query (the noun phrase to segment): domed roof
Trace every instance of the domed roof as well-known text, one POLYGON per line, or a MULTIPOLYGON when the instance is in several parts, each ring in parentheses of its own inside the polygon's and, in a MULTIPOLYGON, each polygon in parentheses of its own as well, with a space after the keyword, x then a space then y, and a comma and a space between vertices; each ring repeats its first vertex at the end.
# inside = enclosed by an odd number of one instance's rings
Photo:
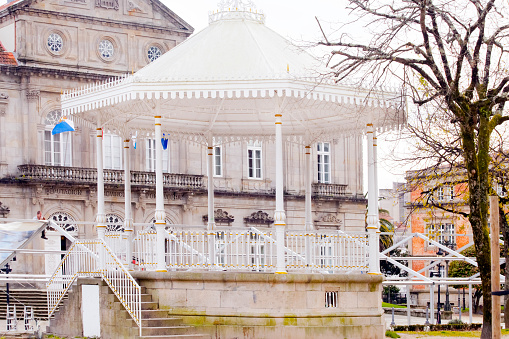
MULTIPOLYGON (((314 57, 269 28, 264 23, 264 15, 250 8, 242 7, 224 8, 210 15, 210 25, 169 51, 136 73, 138 81, 179 80, 202 81, 233 80, 257 80, 309 77, 317 74, 320 64, 314 57)), ((234 1, 233 6, 239 6, 238 1, 234 1)))
POLYGON ((162 116, 164 132, 174 135, 184 135, 203 140, 206 134, 233 140, 238 137, 272 138, 274 134, 274 114, 278 112, 283 115, 284 126, 283 134, 289 137, 307 136, 313 140, 333 138, 340 134, 358 133, 364 131, 368 123, 378 128, 396 128, 405 122, 405 104, 400 93, 373 89, 369 90, 337 84, 331 80, 318 75, 328 72, 315 58, 265 26, 263 14, 257 12, 239 0, 230 0, 217 12, 211 13, 209 26, 163 55, 134 74, 100 84, 64 93, 62 97, 62 110, 65 115, 72 114, 82 122, 86 121, 92 124, 104 121, 103 125, 120 132, 133 129, 146 131, 145 135, 153 132, 153 116, 162 116))

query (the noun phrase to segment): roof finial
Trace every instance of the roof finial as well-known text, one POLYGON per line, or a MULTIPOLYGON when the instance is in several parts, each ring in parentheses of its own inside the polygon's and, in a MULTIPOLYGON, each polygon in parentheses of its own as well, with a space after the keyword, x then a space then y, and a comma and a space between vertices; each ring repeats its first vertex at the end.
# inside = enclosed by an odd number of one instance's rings
POLYGON ((261 23, 265 23, 265 16, 260 12, 256 11, 256 7, 252 0, 221 0, 218 4, 219 10, 216 12, 209 13, 209 24, 223 19, 245 19, 257 21, 261 23))

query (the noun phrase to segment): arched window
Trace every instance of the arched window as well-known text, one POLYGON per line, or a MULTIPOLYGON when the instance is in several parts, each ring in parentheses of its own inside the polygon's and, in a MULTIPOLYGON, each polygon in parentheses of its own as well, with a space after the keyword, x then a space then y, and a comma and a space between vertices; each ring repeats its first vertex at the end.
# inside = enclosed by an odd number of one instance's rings
POLYGON ((54 110, 48 113, 45 121, 44 140, 44 164, 50 166, 72 166, 72 151, 71 134, 70 132, 66 132, 54 135, 51 134, 54 127, 58 122, 62 115, 61 110, 54 110))
POLYGON ((106 218, 107 230, 109 232, 124 232, 124 219, 119 216, 115 214, 106 214, 106 218))
POLYGON ((78 230, 76 223, 75 225, 75 220, 68 214, 64 212, 55 212, 47 219, 52 220, 65 230, 68 232, 77 232, 78 230))

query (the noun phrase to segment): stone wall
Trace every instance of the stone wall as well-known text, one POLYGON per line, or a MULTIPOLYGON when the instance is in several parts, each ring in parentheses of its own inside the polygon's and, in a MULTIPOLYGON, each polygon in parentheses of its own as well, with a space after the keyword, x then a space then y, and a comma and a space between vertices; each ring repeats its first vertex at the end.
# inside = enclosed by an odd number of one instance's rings
POLYGON ((201 327, 200 332, 209 334, 214 338, 384 338, 383 310, 381 304, 382 277, 364 274, 339 275, 305 274, 292 274, 280 275, 260 273, 206 272, 201 273, 189 272, 133 272, 133 274, 159 304, 159 308, 168 310, 169 316, 182 317, 187 324, 201 327), (325 292, 337 292, 337 307, 325 307, 325 292))

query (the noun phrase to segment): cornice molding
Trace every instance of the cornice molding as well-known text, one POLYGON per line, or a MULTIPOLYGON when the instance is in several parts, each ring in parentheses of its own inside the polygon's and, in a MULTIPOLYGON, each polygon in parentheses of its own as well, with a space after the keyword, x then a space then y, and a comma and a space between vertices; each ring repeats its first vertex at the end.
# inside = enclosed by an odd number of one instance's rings
POLYGON ((0 73, 4 75, 23 76, 42 76, 58 78, 64 79, 82 79, 92 81, 102 81, 118 75, 123 74, 126 72, 122 72, 106 74, 94 73, 83 71, 64 70, 58 69, 29 66, 17 65, 19 66, 7 65, 0 65, 0 73))
MULTIPOLYGON (((65 13, 33 8, 28 7, 29 3, 24 6, 20 3, 7 8, 4 11, 0 12, 0 22, 4 22, 4 18, 8 19, 12 15, 20 16, 20 15, 25 13, 31 16, 45 17, 50 18, 64 19, 68 21, 81 22, 94 24, 101 24, 102 26, 106 26, 149 31, 163 33, 171 33, 178 36, 187 37, 191 35, 193 31, 185 28, 172 28, 145 24, 133 22, 127 22, 93 17, 71 13, 65 13)), ((175 22, 173 23, 177 24, 179 23, 175 22)))

